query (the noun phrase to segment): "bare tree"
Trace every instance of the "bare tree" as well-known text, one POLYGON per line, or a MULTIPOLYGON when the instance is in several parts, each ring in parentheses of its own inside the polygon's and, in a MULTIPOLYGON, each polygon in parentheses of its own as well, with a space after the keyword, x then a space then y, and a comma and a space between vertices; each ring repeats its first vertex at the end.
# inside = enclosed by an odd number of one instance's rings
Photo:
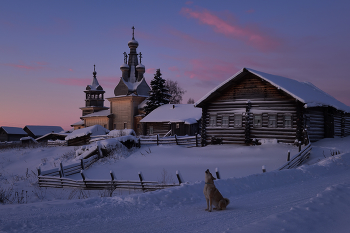
POLYGON ((169 100, 170 102, 170 104, 180 104, 182 101, 182 97, 183 95, 186 91, 179 86, 177 81, 173 81, 169 79, 165 81, 165 87, 169 90, 168 92, 171 96, 169 100))
POLYGON ((187 104, 194 104, 195 102, 193 98, 189 98, 189 101, 188 99, 187 104))

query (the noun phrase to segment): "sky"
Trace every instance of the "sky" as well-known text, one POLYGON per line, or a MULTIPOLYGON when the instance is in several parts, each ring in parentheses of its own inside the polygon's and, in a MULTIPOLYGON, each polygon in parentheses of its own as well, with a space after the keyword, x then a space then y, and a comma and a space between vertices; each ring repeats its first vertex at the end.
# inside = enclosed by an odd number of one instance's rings
MULTIPOLYGON (((350 105, 349 77, 350 69, 350 31, 348 25, 350 18, 348 1, 238 1, 233 0, 221 1, 135 1, 67 1, 63 0, 55 1, 1 1, 0 16, 0 95, 1 99, 0 126, 55 125, 70 129, 70 125, 80 120, 82 112, 79 108, 85 105, 85 89, 92 81, 93 64, 96 64, 97 78, 106 93, 104 98, 114 96, 114 90, 121 76, 120 66, 123 62, 123 52, 130 52, 127 44, 132 38, 132 27, 135 26, 135 39, 140 43, 137 52, 143 53, 142 62, 146 69, 145 79, 148 83, 153 79, 156 69, 160 69, 164 79, 170 79, 177 82, 186 92, 183 97, 183 104, 191 97, 196 101, 218 85, 245 67, 301 81, 308 81, 344 103, 350 105)), ((107 99, 104 106, 110 106, 107 99)))

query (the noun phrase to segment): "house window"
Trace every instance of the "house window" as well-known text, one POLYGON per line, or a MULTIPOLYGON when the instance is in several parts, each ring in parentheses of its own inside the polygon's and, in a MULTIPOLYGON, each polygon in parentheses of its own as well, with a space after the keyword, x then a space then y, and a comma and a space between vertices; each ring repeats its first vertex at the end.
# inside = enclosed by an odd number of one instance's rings
POLYGON ((254 115, 254 127, 261 127, 262 125, 262 119, 261 115, 254 115))
POLYGON ((210 115, 209 124, 211 126, 216 126, 216 115, 210 115))
POLYGON ((114 124, 113 128, 116 129, 116 124, 114 124))
POLYGON ((127 124, 128 123, 124 122, 124 129, 127 129, 127 124))
POLYGON ((276 115, 269 115, 268 127, 272 128, 276 128, 276 124, 277 126, 276 121, 276 115))
POLYGON ((149 126, 149 133, 150 135, 153 134, 153 126, 149 126))
POLYGON ((220 126, 224 127, 228 127, 229 125, 229 116, 225 115, 223 116, 222 117, 222 125, 220 126))
POLYGON ((290 115, 285 115, 284 118, 284 127, 287 128, 292 128, 292 116, 290 115))
POLYGON ((176 123, 176 129, 177 129, 181 128, 179 127, 179 123, 176 123))
POLYGON ((242 127, 242 115, 241 114, 237 114, 237 116, 235 113, 234 118, 234 127, 242 127))

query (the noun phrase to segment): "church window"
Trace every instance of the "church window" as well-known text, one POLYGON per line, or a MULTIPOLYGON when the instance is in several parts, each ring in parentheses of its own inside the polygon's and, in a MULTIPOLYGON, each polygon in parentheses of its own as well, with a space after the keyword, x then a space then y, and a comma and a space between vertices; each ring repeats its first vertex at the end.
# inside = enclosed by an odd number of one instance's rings
POLYGON ((153 126, 150 126, 149 129, 149 133, 150 135, 153 134, 153 126))
POLYGON ((116 124, 114 124, 113 128, 116 129, 116 124))
POLYGON ((124 129, 127 129, 127 124, 128 123, 124 122, 124 129))

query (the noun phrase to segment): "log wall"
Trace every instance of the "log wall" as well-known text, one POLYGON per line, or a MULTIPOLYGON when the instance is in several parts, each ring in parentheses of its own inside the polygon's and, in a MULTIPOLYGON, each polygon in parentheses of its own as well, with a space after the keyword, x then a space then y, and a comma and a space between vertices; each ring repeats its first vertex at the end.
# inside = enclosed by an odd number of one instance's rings
POLYGON ((297 112, 296 105, 297 103, 295 99, 285 94, 280 90, 255 75, 251 74, 242 80, 233 84, 229 87, 216 98, 206 105, 206 111, 203 111, 203 125, 205 126, 204 133, 206 143, 210 143, 212 138, 222 138, 222 143, 244 143, 248 140, 257 139, 277 139, 281 142, 292 143, 296 139, 297 123, 297 112), (292 124, 290 128, 284 126, 285 115, 290 115, 292 119, 292 124), (254 126, 254 115, 260 115, 262 120, 261 126, 254 126), (269 127, 269 116, 276 116, 276 127, 269 127), (242 116, 242 124, 238 127, 234 121, 237 114, 242 116), (210 115, 216 115, 216 126, 210 126, 210 115), (228 125, 222 125, 224 115, 229 119, 228 125))

